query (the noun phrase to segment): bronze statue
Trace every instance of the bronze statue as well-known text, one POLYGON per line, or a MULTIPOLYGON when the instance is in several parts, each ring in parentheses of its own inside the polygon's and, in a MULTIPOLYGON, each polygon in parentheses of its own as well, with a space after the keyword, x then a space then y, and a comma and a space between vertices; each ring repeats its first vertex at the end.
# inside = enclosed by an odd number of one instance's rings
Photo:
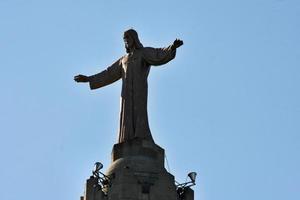
POLYGON ((173 44, 165 48, 160 48, 144 47, 139 40, 137 32, 132 29, 130 29, 124 32, 124 41, 127 54, 122 57, 105 70, 97 74, 90 76, 78 75, 73 78, 77 82, 89 82, 90 88, 95 89, 108 85, 122 78, 121 106, 120 117, 119 137, 118 140, 119 143, 127 141, 136 138, 140 138, 153 141, 148 123, 147 108, 147 96, 148 92, 147 79, 150 70, 150 66, 156 66, 165 64, 174 58, 176 53, 176 49, 184 44, 182 40, 176 39, 173 44))

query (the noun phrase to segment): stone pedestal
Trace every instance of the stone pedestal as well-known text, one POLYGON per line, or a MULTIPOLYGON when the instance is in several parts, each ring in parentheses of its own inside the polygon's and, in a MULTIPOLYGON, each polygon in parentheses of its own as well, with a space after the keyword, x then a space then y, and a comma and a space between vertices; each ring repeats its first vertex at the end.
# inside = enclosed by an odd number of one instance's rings
MULTIPOLYGON (((154 142, 140 139, 135 139, 128 142, 115 144, 112 151, 112 162, 105 174, 110 177, 110 186, 99 190, 94 183, 92 177, 87 182, 86 191, 83 200, 160 200, 178 200, 179 198, 176 191, 174 176, 167 172, 164 166, 164 149, 155 144, 154 142)), ((189 197, 188 200, 192 200, 194 199, 189 197)))

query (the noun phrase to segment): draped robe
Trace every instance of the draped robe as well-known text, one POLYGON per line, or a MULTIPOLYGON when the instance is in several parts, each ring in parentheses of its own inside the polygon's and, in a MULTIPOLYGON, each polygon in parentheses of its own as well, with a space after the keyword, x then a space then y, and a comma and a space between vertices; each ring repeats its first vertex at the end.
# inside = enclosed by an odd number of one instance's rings
POLYGON ((147 79, 151 65, 156 66, 164 64, 175 58, 176 50, 173 50, 170 46, 166 48, 161 48, 143 47, 139 49, 135 49, 132 53, 125 55, 119 59, 113 64, 105 70, 89 77, 90 89, 96 89, 108 85, 122 78, 121 106, 120 115, 120 121, 118 139, 119 143, 134 139, 135 138, 140 138, 153 141, 148 122, 147 107, 147 102, 148 86, 147 79))

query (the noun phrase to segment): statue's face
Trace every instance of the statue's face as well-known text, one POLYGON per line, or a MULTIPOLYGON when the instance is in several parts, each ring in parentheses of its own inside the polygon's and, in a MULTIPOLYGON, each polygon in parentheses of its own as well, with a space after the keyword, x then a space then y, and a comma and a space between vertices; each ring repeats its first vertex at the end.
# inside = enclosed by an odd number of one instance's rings
POLYGON ((126 34, 125 33, 123 39, 124 41, 126 50, 127 49, 132 49, 134 45, 134 41, 132 37, 130 35, 126 34))

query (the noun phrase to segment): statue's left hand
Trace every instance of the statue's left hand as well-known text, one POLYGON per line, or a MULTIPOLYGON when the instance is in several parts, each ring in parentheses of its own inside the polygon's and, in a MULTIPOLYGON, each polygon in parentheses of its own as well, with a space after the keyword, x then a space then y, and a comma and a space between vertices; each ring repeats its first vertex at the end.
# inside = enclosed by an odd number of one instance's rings
POLYGON ((172 48, 175 49, 183 45, 183 41, 179 39, 176 39, 173 43, 172 48))

